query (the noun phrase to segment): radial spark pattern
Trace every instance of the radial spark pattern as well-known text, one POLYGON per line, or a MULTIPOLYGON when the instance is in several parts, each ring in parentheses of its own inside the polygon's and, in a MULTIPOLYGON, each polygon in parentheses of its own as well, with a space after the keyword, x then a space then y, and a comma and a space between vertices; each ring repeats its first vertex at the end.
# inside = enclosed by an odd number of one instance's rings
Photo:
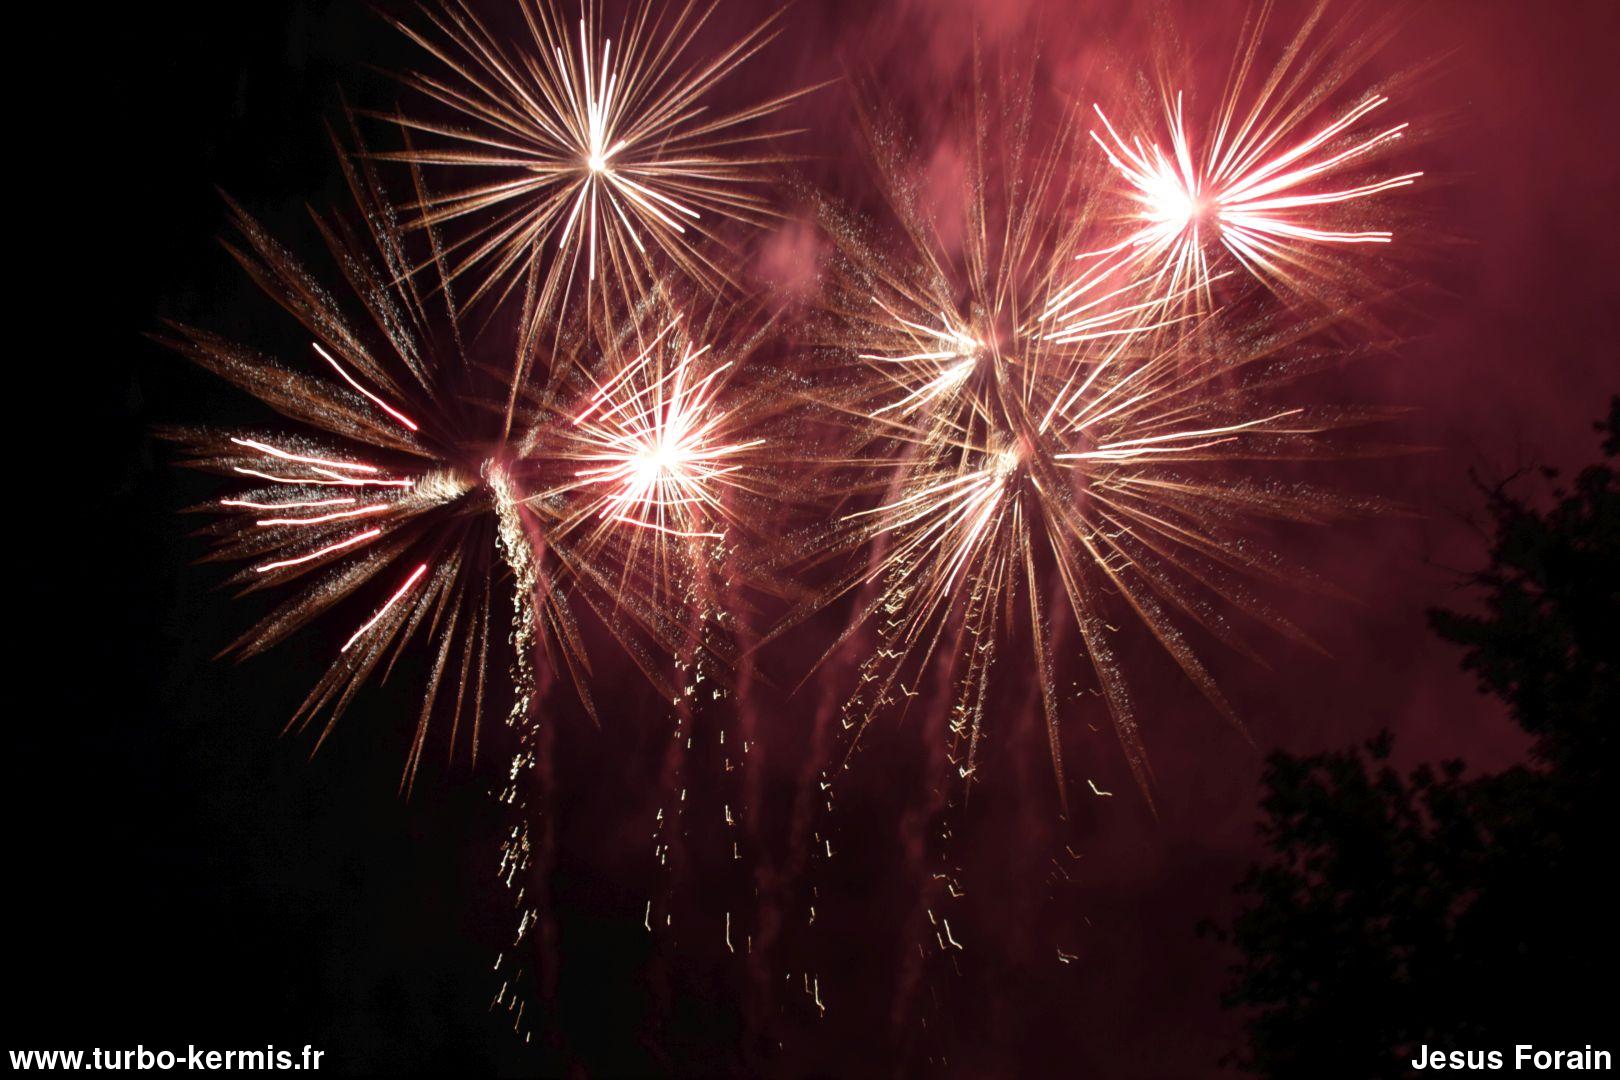
POLYGON ((418 208, 423 224, 454 223, 458 232, 448 252, 452 277, 474 275, 468 301, 521 289, 530 330, 563 307, 574 279, 584 273, 586 303, 609 292, 633 303, 641 285, 671 268, 710 288, 730 280, 712 250, 721 221, 759 224, 770 216, 769 203, 757 187, 780 156, 762 148, 774 132, 760 132, 753 123, 780 111, 797 93, 732 112, 713 114, 706 103, 712 89, 772 39, 770 18, 707 60, 688 58, 714 7, 639 5, 611 35, 595 3, 573 25, 546 0, 519 0, 525 32, 515 36, 487 25, 459 0, 425 11, 429 28, 399 27, 443 64, 444 74, 409 74, 405 81, 455 120, 390 117, 431 142, 389 156, 484 178, 423 199, 418 208), (663 269, 653 262, 655 252, 667 258, 663 269))
POLYGON ((1354 270, 1334 257, 1348 246, 1389 244, 1394 234, 1376 217, 1381 195, 1413 184, 1423 173, 1392 170, 1382 165, 1409 129, 1407 122, 1379 123, 1389 99, 1384 93, 1366 92, 1339 107, 1331 103, 1347 89, 1363 52, 1338 35, 1318 33, 1324 7, 1314 10, 1267 75, 1257 74, 1269 4, 1251 26, 1234 61, 1226 89, 1206 122, 1190 116, 1182 89, 1165 90, 1159 103, 1163 125, 1116 126, 1099 103, 1093 106, 1098 126, 1089 134, 1116 173, 1132 210, 1125 216, 1127 235, 1116 243, 1080 257, 1105 262, 1120 256, 1165 278, 1167 292, 1208 298, 1208 284, 1221 273, 1219 253, 1268 286, 1295 295, 1343 291, 1339 280, 1354 270))
POLYGON ((723 494, 739 486, 748 453, 764 445, 764 438, 728 437, 734 416, 716 403, 735 364, 730 361, 704 363, 713 346, 699 345, 683 332, 678 314, 655 333, 652 339, 606 374, 567 429, 574 448, 566 456, 579 463, 574 486, 593 495, 589 510, 604 524, 617 523, 688 538, 724 538, 718 529, 729 513, 723 494))

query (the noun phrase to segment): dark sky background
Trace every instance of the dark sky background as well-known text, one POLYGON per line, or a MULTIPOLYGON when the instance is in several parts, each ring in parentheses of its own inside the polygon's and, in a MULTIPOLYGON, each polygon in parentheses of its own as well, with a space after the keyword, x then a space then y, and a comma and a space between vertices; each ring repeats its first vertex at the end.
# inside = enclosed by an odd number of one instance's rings
MULTIPOLYGON (((623 1071, 724 1067, 739 1021, 716 957, 670 961, 641 931, 661 711, 610 661, 601 732, 559 703, 559 988, 549 1049, 523 1048, 486 1009, 492 936, 490 762, 430 768, 409 802, 397 797, 416 672, 371 690, 312 761, 309 739, 277 734, 344 630, 325 623, 245 666, 210 660, 261 608, 229 601, 179 509, 219 491, 213 480, 173 470, 152 424, 254 420, 261 412, 140 336, 170 316, 270 346, 299 340, 214 243, 225 227, 218 184, 302 252, 317 252, 302 206, 337 201, 340 181, 320 126, 341 100, 392 101, 385 70, 412 60, 410 47, 359 3, 145 4, 111 16, 76 8, 13 46, 47 63, 13 99, 15 171, 30 190, 11 202, 26 243, 13 257, 12 370, 23 372, 9 410, 28 491, 8 509, 23 608, 11 681, 9 961, 15 988, 7 1046, 317 1045, 342 1070, 623 1071)), ((1260 750, 1228 728, 1159 660, 1134 669, 1156 783, 1156 818, 1137 795, 1111 736, 1080 741, 1071 768, 1116 795, 1079 802, 1069 825, 1058 824, 1042 736, 1010 688, 984 770, 991 776, 962 822, 969 960, 939 991, 947 1033, 922 1036, 964 1075, 1008 1075, 1057 1068, 1117 1078, 1209 1075, 1240 1033, 1217 1003, 1227 956, 1192 931, 1199 918, 1231 914, 1231 887, 1255 853, 1255 805, 1264 749, 1337 749, 1389 727, 1405 761, 1455 757, 1488 769, 1519 754, 1517 733, 1424 626, 1427 606, 1462 603, 1455 571, 1481 561, 1471 470, 1491 479, 1532 463, 1577 466, 1596 454, 1591 424, 1620 385, 1620 325, 1614 4, 1452 1, 1415 6, 1379 73, 1444 60, 1401 104, 1428 132, 1410 152, 1430 175, 1417 193, 1401 347, 1343 371, 1332 387, 1346 399, 1411 408, 1389 437, 1432 448, 1419 455, 1323 465, 1321 479, 1400 500, 1412 513, 1284 537, 1288 551, 1355 598, 1279 597, 1328 655, 1263 640, 1269 670, 1222 654, 1211 659, 1260 750), (1066 842, 1080 857, 1069 889, 1049 899, 1043 869, 1066 842)), ((834 828, 848 859, 821 882, 829 929, 818 940, 827 1022, 782 1025, 781 1071, 886 1072, 904 1041, 888 1015, 903 938, 896 919, 915 890, 895 852, 919 719, 878 734, 853 767, 834 828)), ((988 44, 1030 38, 1085 70, 1097 41, 1139 41, 1148 21, 1119 3, 803 2, 787 15, 788 34, 733 89, 742 95, 828 77, 857 49, 893 84, 927 100, 977 25, 988 44)), ((818 709, 845 689, 827 682, 789 699, 761 691, 752 708, 790 753, 818 709)), ((837 89, 801 110, 812 155, 851 152, 837 89)), ((789 685, 820 650, 818 624, 765 656, 765 671, 789 685)), ((1242 6, 1221 2, 1188 27, 1215 27, 1242 6)), ((812 160, 808 172, 836 179, 859 168, 812 160)), ((721 8, 740 25, 752 17, 738 1, 721 8)))

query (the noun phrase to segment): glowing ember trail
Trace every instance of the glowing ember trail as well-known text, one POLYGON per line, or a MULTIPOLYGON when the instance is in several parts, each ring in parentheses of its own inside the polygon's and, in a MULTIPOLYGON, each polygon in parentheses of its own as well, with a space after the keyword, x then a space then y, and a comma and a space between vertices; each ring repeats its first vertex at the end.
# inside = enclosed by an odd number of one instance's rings
POLYGON ((347 383, 411 431, 419 430, 417 424, 353 378, 319 342, 314 342, 313 346, 316 352, 324 358, 347 383))
POLYGON ((359 628, 342 647, 340 651, 347 652, 353 644, 387 614, 388 610, 408 592, 428 569, 426 563, 417 567, 402 586, 385 603, 374 616, 359 628))
POLYGON ((332 553, 369 540, 381 535, 381 529, 372 529, 348 538, 335 542, 303 556, 258 565, 253 568, 257 572, 262 573, 286 567, 294 566, 313 561, 332 553))

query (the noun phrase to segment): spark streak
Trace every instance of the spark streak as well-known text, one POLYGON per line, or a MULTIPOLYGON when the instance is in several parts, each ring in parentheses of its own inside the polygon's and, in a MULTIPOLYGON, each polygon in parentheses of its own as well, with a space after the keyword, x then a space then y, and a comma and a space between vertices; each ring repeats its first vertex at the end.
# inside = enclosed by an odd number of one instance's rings
POLYGON ((258 565, 254 567, 255 572, 263 573, 282 568, 299 565, 315 560, 332 553, 375 538, 381 534, 382 529, 374 528, 325 546, 305 555, 258 565))
POLYGON ((282 526, 307 526, 387 512, 392 508, 384 503, 304 518, 277 518, 261 519, 256 522, 259 527, 282 526))
POLYGON ((406 479, 379 479, 343 477, 316 467, 315 471, 321 475, 314 477, 303 477, 272 474, 246 467, 236 466, 233 470, 240 474, 265 480, 276 484, 292 486, 343 486, 352 487, 385 486, 406 488, 412 486, 413 481, 406 479))
POLYGON ((313 345, 316 352, 324 358, 348 384, 412 432, 420 430, 417 424, 360 383, 344 369, 332 355, 316 341, 313 345))
POLYGON ((421 564, 411 574, 406 581, 384 604, 377 612, 359 628, 355 632, 341 648, 340 652, 347 652, 354 643, 381 620, 387 613, 416 583, 427 571, 427 564, 421 564))
POLYGON ((237 507, 264 510, 283 510, 317 508, 329 506, 351 504, 355 502, 354 498, 341 497, 329 499, 275 502, 256 502, 252 500, 232 499, 220 499, 221 506, 237 507))
POLYGON ((326 467, 334 469, 373 473, 378 471, 375 467, 363 464, 336 461, 329 459, 295 454, 255 440, 231 437, 229 441, 237 445, 249 448, 288 461, 326 467))

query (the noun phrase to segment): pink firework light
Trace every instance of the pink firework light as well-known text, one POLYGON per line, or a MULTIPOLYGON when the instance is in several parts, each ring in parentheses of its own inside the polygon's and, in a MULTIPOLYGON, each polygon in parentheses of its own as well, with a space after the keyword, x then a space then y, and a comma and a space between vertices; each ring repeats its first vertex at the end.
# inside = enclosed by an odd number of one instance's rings
MULTIPOLYGON (((1104 709, 1145 800, 1152 804, 1143 729, 1124 643, 1132 634, 1155 647, 1223 717, 1242 730, 1241 718, 1203 658, 1203 637, 1260 661, 1246 635, 1258 626, 1312 648, 1313 642, 1266 599, 1273 587, 1336 591, 1259 541, 1267 523, 1329 524, 1382 507, 1290 478, 1295 460, 1339 455, 1337 431, 1384 418, 1380 411, 1313 404, 1296 392, 1300 376, 1343 358, 1316 335, 1332 317, 1295 311, 1258 290, 1236 291, 1232 302, 1209 303, 1212 286, 1245 270, 1203 259, 1179 273, 1118 239, 1119 201, 1110 161, 1090 149, 1083 116, 1036 109, 1032 63, 984 78, 975 52, 973 86, 932 151, 910 151, 906 125, 880 111, 886 94, 867 90, 857 102, 889 213, 887 227, 825 202, 820 223, 832 249, 823 308, 810 330, 818 416, 842 436, 824 462, 834 521, 799 535, 800 568, 823 583, 783 624, 788 627, 838 601, 853 609, 843 634, 820 658, 855 663, 853 687, 828 713, 842 721, 845 764, 876 720, 928 708, 923 804, 902 828, 919 889, 896 991, 896 1016, 919 990, 929 956, 954 958, 964 947, 960 921, 947 909, 963 891, 949 851, 954 811, 967 798, 996 727, 993 687, 1013 669, 1043 721, 1060 804, 1066 816, 1070 791, 1064 753, 1084 709, 1104 709), (934 687, 949 696, 931 709, 934 687)), ((834 779, 818 759, 799 780, 811 802, 795 867, 821 861, 834 779)), ((803 951, 804 993, 821 1009, 814 943, 803 951)))
MULTIPOLYGON (((1220 254, 1229 258, 1237 270, 1288 296, 1336 300, 1359 271, 1340 256, 1357 247, 1391 244, 1395 234, 1379 218, 1386 194, 1416 183, 1422 171, 1390 171, 1381 164, 1408 136, 1409 122, 1385 120, 1389 96, 1372 90, 1334 106, 1380 36, 1374 33, 1358 46, 1334 30, 1318 33, 1327 5, 1314 8, 1267 75, 1258 75, 1264 33, 1272 8, 1268 1, 1251 21, 1231 68, 1226 87, 1207 122, 1200 124, 1190 115, 1188 94, 1165 83, 1158 105, 1163 125, 1117 125, 1097 102, 1090 137, 1122 183, 1121 193, 1133 208, 1122 216, 1128 233, 1114 244, 1078 255, 1094 267, 1077 281, 1078 287, 1117 262, 1156 273, 1169 297, 1194 297, 1207 308, 1212 302, 1210 283, 1223 275, 1220 254)), ((1067 309, 1073 297, 1062 291, 1052 301, 1053 313, 1067 309)))

